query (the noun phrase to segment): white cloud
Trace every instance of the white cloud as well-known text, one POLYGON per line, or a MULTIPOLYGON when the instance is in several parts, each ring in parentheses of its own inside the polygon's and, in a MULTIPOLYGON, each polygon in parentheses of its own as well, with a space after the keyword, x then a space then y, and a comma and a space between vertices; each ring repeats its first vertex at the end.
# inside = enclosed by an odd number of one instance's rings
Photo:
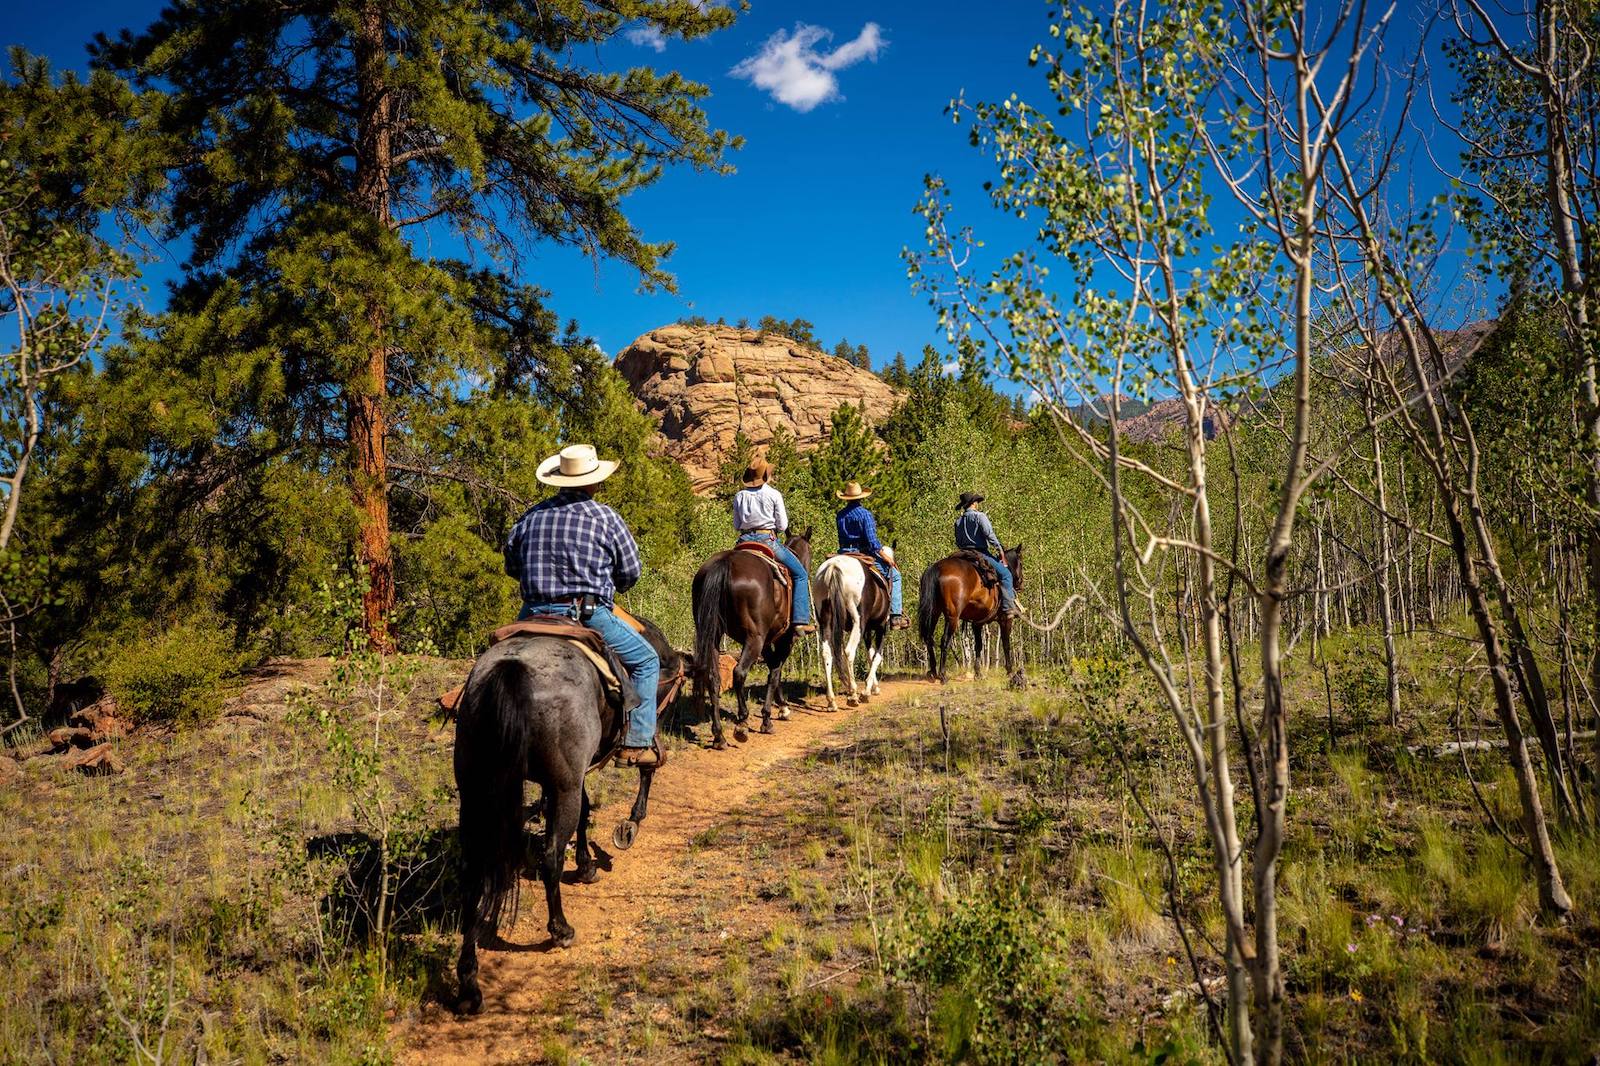
MULTIPOLYGON (((631 43, 637 46, 649 48, 658 53, 665 52, 667 45, 667 37, 657 24, 651 23, 641 23, 626 30, 624 36, 631 43)), ((692 0, 695 8, 702 12, 708 11, 712 8, 722 6, 725 0, 692 0)))
POLYGON ((664 52, 666 48, 666 39, 661 29, 655 24, 642 24, 630 28, 625 32, 626 39, 637 46, 650 48, 659 53, 664 52))
POLYGON ((875 60, 886 44, 877 23, 868 22, 856 37, 829 52, 820 52, 816 46, 832 38, 831 32, 820 26, 797 23, 792 34, 780 30, 767 40, 758 53, 742 61, 729 72, 733 76, 750 80, 755 86, 770 93, 774 99, 801 112, 808 112, 820 104, 841 98, 836 72, 866 59, 875 60))

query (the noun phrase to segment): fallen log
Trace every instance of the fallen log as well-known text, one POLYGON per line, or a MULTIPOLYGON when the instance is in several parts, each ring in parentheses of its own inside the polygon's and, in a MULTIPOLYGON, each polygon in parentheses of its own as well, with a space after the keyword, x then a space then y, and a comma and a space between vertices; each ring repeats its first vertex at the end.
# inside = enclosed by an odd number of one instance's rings
MULTIPOLYGON (((1409 745, 1406 750, 1413 755, 1426 755, 1434 757, 1445 757, 1462 753, 1505 749, 1509 743, 1503 739, 1493 740, 1455 741, 1437 745, 1409 745)), ((1595 731, 1591 731, 1572 733, 1571 740, 1576 741, 1592 740, 1596 735, 1595 731)), ((1529 744, 1530 751, 1536 753, 1540 750, 1536 744, 1529 744)))

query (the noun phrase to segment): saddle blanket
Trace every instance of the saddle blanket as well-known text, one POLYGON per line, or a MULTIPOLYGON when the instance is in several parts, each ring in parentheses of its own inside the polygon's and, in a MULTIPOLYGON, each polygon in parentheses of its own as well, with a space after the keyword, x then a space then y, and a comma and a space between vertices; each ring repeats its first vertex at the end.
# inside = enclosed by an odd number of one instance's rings
MULTIPOLYGON (((637 702, 637 698, 620 662, 595 630, 574 621, 555 617, 546 617, 514 622, 497 628, 491 635, 491 645, 519 636, 546 636, 564 640, 588 659, 598 672, 608 701, 625 709, 637 702)), ((454 715, 465 690, 465 683, 439 696, 436 703, 447 713, 454 715)))
POLYGON ((792 589, 792 576, 786 567, 778 561, 772 550, 766 545, 759 542, 745 541, 735 545, 735 550, 749 552, 768 564, 777 579, 783 587, 792 589))

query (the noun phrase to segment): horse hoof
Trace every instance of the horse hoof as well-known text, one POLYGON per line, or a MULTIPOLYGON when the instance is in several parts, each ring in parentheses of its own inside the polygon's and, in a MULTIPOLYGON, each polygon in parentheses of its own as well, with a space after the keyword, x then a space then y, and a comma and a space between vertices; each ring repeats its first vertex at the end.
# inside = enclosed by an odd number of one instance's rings
POLYGON ((726 741, 724 737, 718 736, 713 739, 711 746, 712 750, 725 750, 727 746, 726 741))
POLYGON ((455 1008, 458 1014, 468 1016, 481 1014, 483 1006, 483 997, 475 982, 470 988, 464 989, 458 997, 455 1008))
POLYGON ((768 735, 775 733, 775 731, 770 720, 764 720, 760 728, 760 734, 768 735))
POLYGON ((860 696, 859 702, 864 705, 870 702, 871 694, 867 693, 860 696))
POLYGON ((858 706, 860 702, 858 698, 853 696, 846 699, 846 706, 850 708, 854 708, 858 706))
POLYGON ((791 716, 791 711, 788 705, 783 705, 780 710, 777 716, 779 720, 786 721, 790 720, 791 716))
POLYGON ((561 949, 566 949, 571 947, 575 941, 575 931, 570 929, 562 933, 552 932, 551 935, 554 946, 561 949))
POLYGON ((830 713, 835 713, 839 710, 837 704, 834 700, 829 700, 826 706, 825 710, 830 713))
POLYGON ((743 743, 747 742, 749 738, 749 734, 747 730, 743 728, 736 728, 734 731, 734 739, 738 742, 743 743))
POLYGON ((1010 678, 1008 682, 1008 688, 1015 690, 1019 690, 1026 687, 1026 682, 1022 674, 1018 673, 1010 678))
POLYGON ((639 827, 635 821, 628 819, 619 823, 614 831, 613 838, 614 845, 620 850, 626 850, 630 849, 636 837, 639 827))

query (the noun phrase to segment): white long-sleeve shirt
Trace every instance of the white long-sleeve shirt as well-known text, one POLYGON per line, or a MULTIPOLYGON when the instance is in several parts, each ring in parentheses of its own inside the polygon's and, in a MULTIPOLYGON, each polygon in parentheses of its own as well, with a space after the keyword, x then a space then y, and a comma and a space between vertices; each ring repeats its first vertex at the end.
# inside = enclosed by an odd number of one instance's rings
POLYGON ((732 505, 733 525, 735 530, 741 532, 754 529, 770 529, 780 533, 787 531, 788 518, 783 498, 780 492, 768 483, 756 488, 743 488, 734 495, 732 505))

